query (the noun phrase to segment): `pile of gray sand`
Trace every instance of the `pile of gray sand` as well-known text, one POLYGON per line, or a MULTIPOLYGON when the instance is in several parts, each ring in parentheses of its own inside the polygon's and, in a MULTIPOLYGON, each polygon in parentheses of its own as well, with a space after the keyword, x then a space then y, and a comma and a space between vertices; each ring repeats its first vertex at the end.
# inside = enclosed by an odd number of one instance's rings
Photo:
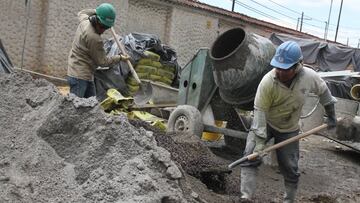
POLYGON ((111 116, 104 113, 95 99, 82 99, 70 96, 66 97, 61 96, 55 86, 42 79, 34 80, 29 75, 22 73, 0 74, 0 202, 166 202, 198 202, 195 195, 186 195, 179 184, 184 175, 171 159, 170 153, 162 147, 157 146, 153 133, 142 128, 136 128, 130 124, 126 116, 111 116))

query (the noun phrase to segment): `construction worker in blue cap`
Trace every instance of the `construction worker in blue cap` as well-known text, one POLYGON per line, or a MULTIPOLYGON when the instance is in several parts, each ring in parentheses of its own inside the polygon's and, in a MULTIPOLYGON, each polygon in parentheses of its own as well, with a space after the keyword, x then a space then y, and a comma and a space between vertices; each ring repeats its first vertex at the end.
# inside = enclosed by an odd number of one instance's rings
POLYGON ((70 88, 70 92, 78 96, 87 98, 96 95, 94 82, 94 73, 97 67, 108 67, 121 61, 121 60, 125 61, 129 59, 129 56, 121 54, 109 57, 107 56, 103 46, 104 46, 103 41, 100 35, 104 33, 104 31, 112 27, 115 23, 116 13, 114 7, 108 3, 103 3, 95 9, 86 9, 79 12, 78 17, 80 23, 77 28, 69 55, 68 60, 68 69, 67 71, 68 81, 70 88))
MULTIPOLYGON (((270 63, 273 69, 263 77, 258 87, 254 103, 254 117, 251 128, 247 138, 247 142, 244 155, 248 155, 254 152, 260 152, 265 148, 265 144, 273 137, 276 144, 299 134, 299 122, 302 108, 308 94, 312 93, 319 96, 320 102, 324 107, 327 115, 328 128, 332 128, 336 126, 335 105, 336 100, 331 94, 325 82, 318 75, 314 70, 303 66, 302 62, 303 58, 301 49, 297 43, 293 41, 288 41, 281 44, 276 50, 276 52, 270 63)), ((279 168, 284 178, 285 191, 284 202, 289 203, 294 203, 300 174, 298 170, 299 150, 299 141, 289 144, 276 150, 277 157, 279 168)), ((241 164, 241 199, 251 201, 255 192, 258 167, 261 163, 261 158, 254 161, 248 161, 241 164)))

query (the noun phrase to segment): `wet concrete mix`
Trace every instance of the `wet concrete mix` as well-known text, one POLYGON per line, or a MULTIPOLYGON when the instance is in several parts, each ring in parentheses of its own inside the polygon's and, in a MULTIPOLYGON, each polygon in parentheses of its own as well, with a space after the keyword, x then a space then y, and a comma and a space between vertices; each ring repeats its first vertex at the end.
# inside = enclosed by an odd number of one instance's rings
MULTIPOLYGON (((167 134, 156 129, 141 121, 129 120, 125 115, 113 116, 104 113, 94 98, 82 99, 72 96, 62 96, 54 85, 42 79, 33 79, 30 75, 16 72, 11 74, 0 74, 0 202, 175 202, 239 202, 240 168, 229 171, 226 166, 233 161, 214 154, 200 139, 190 135, 167 134)), ((302 175, 297 200, 301 202, 360 202, 360 164, 359 155, 346 150, 331 150, 331 143, 325 142, 322 138, 314 137, 301 142, 300 170, 302 175)), ((260 166, 258 191, 254 202, 281 202, 283 193, 282 178, 276 167, 260 166)))

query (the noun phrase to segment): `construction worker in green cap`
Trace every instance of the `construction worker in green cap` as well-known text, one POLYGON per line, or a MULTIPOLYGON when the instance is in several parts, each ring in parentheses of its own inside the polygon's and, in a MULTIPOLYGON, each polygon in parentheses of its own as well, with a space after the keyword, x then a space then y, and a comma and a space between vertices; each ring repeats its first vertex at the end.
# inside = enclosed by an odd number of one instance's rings
POLYGON ((94 80, 94 73, 97 67, 108 67, 114 64, 118 63, 122 60, 128 60, 129 56, 120 54, 115 56, 107 57, 103 46, 103 42, 101 35, 106 30, 110 28, 114 25, 116 14, 114 7, 110 4, 104 2, 95 9, 86 9, 79 12, 78 17, 80 23, 77 28, 68 58, 68 69, 67 71, 68 81, 70 88, 70 92, 80 97, 87 98, 96 95, 94 80))

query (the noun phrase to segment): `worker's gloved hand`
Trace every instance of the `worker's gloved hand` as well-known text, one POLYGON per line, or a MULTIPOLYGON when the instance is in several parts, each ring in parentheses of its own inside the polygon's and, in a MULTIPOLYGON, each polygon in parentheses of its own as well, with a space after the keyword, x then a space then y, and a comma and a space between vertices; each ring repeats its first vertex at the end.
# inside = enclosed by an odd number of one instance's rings
POLYGON ((255 141, 255 147, 253 152, 255 153, 255 152, 257 153, 261 151, 265 148, 265 145, 266 139, 258 136, 256 134, 254 139, 255 141))
MULTIPOLYGON (((243 157, 245 157, 251 154, 255 153, 256 141, 256 137, 257 137, 253 131, 250 131, 247 138, 247 142, 246 147, 243 153, 243 157)), ((239 164, 242 167, 255 167, 259 166, 262 162, 262 158, 258 156, 258 157, 252 160, 247 160, 239 164)))
POLYGON ((328 117, 326 122, 328 126, 327 128, 330 129, 335 128, 337 123, 337 121, 335 113, 335 106, 334 104, 331 104, 324 106, 326 114, 327 114, 327 118, 328 117))
POLYGON ((125 61, 129 60, 131 58, 129 57, 131 56, 127 55, 120 54, 120 60, 125 61))

